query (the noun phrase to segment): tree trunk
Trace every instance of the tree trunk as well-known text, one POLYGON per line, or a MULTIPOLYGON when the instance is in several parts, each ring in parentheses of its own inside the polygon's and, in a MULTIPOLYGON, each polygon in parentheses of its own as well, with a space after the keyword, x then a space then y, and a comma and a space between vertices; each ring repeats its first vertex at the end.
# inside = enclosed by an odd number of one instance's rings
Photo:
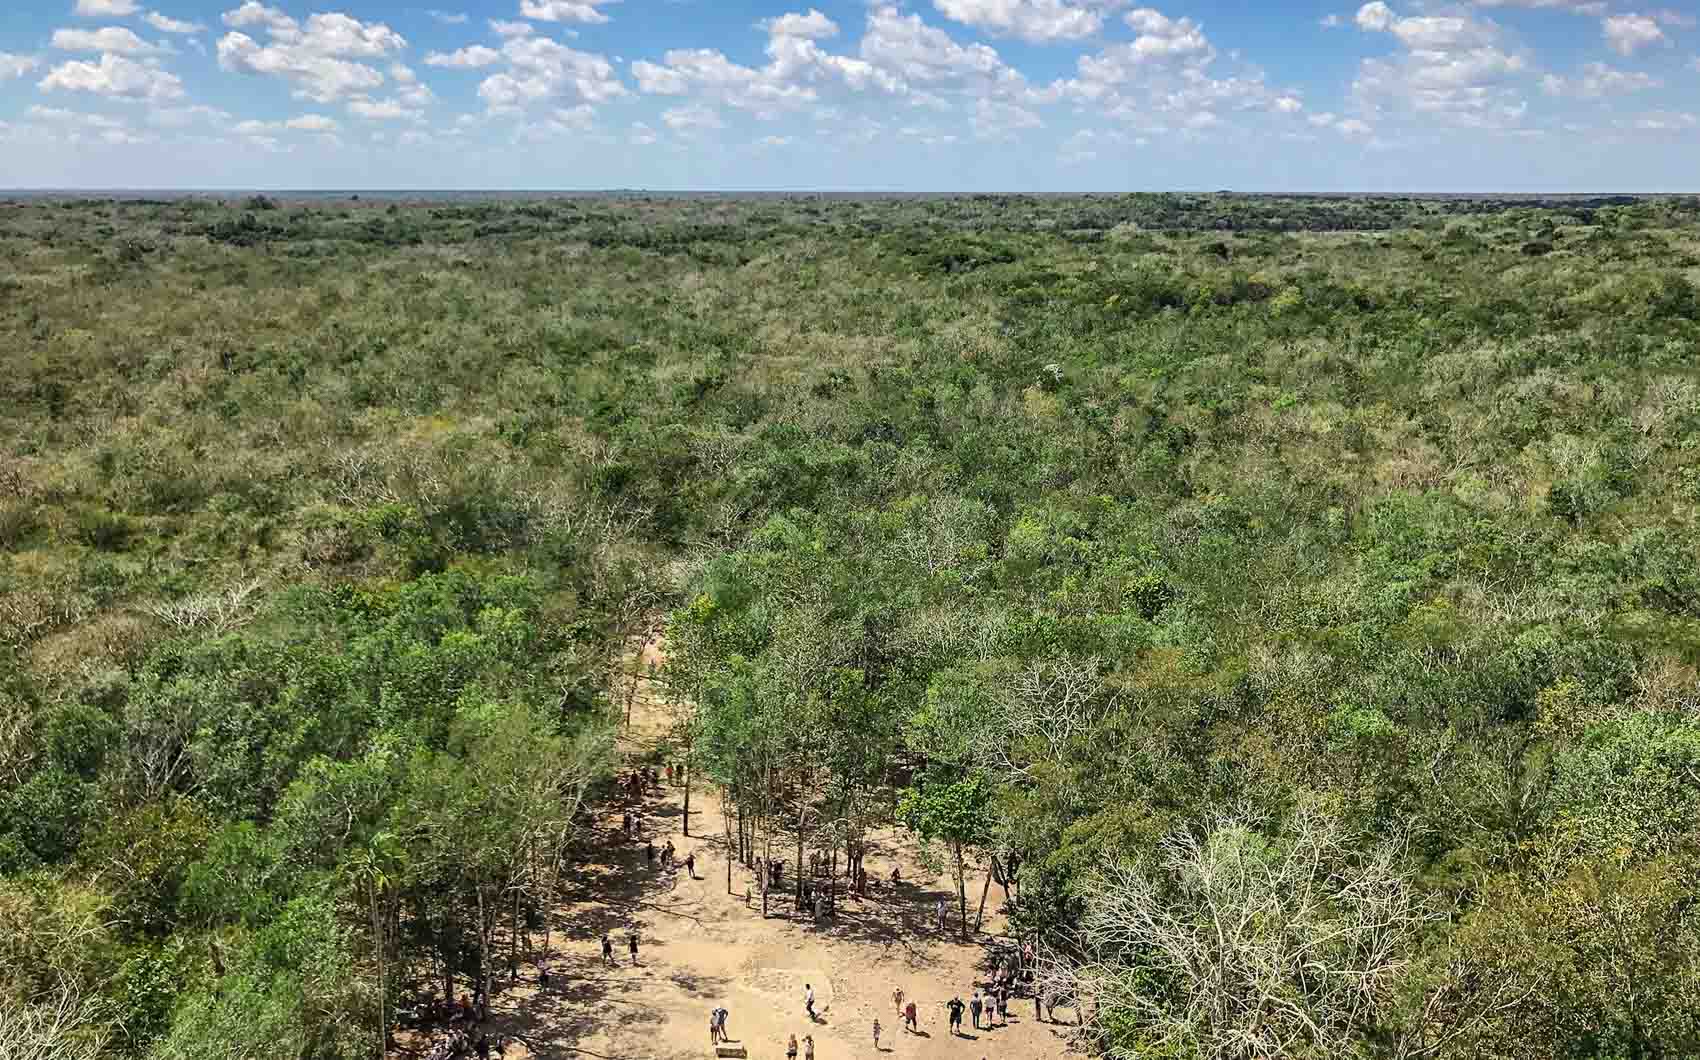
POLYGON ((510 938, 509 957, 510 985, 518 982, 517 971, 518 957, 517 948, 519 929, 520 890, 516 886, 514 893, 512 912, 510 923, 510 938))
POLYGON ((965 941, 968 936, 966 920, 965 864, 962 844, 954 844, 955 864, 955 874, 959 898, 960 920, 960 937, 965 941))
POLYGON ((383 931, 377 899, 377 889, 373 881, 368 879, 367 883, 369 903, 369 911, 373 933, 374 950, 377 974, 379 1001, 379 1020, 377 1057, 382 1060, 387 1054, 389 1020, 388 1015, 388 998, 385 971, 385 961, 383 931))
POLYGON ((992 869, 988 867, 987 873, 978 907, 976 919, 975 932, 978 933, 981 929, 986 900, 992 880, 992 869))

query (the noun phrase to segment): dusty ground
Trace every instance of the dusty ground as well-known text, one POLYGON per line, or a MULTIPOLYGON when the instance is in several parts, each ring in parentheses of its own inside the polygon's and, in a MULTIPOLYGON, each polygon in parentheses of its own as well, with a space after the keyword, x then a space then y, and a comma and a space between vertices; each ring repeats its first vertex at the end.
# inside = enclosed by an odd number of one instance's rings
MULTIPOLYGON (((642 811, 643 834, 635 842, 618 839, 621 805, 606 806, 592 858, 574 867, 563 902, 552 912, 551 989, 538 992, 533 966, 522 967, 522 981, 496 997, 490 1028, 509 1040, 503 1057, 657 1059, 713 1057, 706 1026, 711 1008, 729 1009, 728 1032, 753 1060, 784 1058, 787 1035, 813 1035, 818 1060, 925 1058, 1039 1060, 1064 1057, 1066 1028, 1035 1021, 1031 999, 1010 1003, 1016 1015, 1007 1027, 974 1032, 965 1014, 966 1037, 951 1038, 943 1005, 954 993, 966 1001, 986 973, 985 958, 1002 939, 1001 890, 993 884, 984 931, 968 945, 940 935, 931 923, 935 897, 955 894, 950 879, 925 869, 910 838, 890 828, 877 833, 869 873, 883 879, 897 863, 904 879, 899 892, 860 902, 841 900, 837 922, 819 926, 790 917, 790 901, 775 899, 765 920, 752 874, 735 864, 729 896, 721 808, 712 791, 698 783, 691 799, 691 839, 682 833, 683 789, 671 786, 648 797, 642 811), (697 878, 645 868, 643 838, 674 842, 680 858, 695 851, 697 878), (898 985, 919 1004, 920 1034, 905 1033, 890 996, 898 985), (605 930, 615 936, 616 967, 602 965, 599 939, 605 930), (818 1021, 811 1024, 802 1008, 805 982, 814 986, 818 1021), (628 930, 640 933, 639 965, 632 966, 624 941, 628 930), (876 1016, 882 1024, 881 1049, 875 1052, 871 1031, 876 1016), (745 886, 756 896, 746 908, 745 886)), ((665 719, 645 687, 640 693, 622 750, 634 761, 657 745, 665 719)), ((971 878, 969 919, 979 896, 980 878, 971 878)), ((784 856, 788 878, 795 868, 795 848, 784 856)), ((1059 1008, 1056 1017, 1072 1024, 1074 1012, 1059 1008)))

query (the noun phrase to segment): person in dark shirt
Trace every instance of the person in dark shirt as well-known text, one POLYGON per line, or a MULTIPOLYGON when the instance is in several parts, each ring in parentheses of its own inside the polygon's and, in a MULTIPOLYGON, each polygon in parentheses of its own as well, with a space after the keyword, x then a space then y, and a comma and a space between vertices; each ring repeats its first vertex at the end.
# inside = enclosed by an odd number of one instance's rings
POLYGON ((959 997, 954 997, 946 1004, 949 1012, 949 1023, 950 1033, 954 1036, 960 1034, 960 1027, 964 1005, 959 997))

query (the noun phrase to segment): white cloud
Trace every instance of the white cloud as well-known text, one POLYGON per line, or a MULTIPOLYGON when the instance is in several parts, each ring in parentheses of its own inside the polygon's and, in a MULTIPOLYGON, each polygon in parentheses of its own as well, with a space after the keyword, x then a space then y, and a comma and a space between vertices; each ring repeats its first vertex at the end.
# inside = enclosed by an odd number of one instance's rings
POLYGON ((505 38, 510 38, 530 35, 534 32, 534 28, 531 24, 520 21, 508 21, 493 19, 488 22, 491 29, 496 35, 505 38))
POLYGON ((39 61, 32 57, 4 52, 0 52, 0 81, 23 76, 37 67, 39 61))
POLYGON ((121 128, 125 126, 123 122, 109 116, 36 105, 31 105, 26 111, 26 116, 32 120, 61 124, 79 125, 98 129, 121 128))
POLYGON ((1573 79, 1550 75, 1543 77, 1541 83, 1544 90, 1550 95, 1595 99, 1610 95, 1631 93, 1660 87, 1660 80, 1644 72, 1618 70, 1599 62, 1591 62, 1584 65, 1581 75, 1573 79))
POLYGON ((288 120, 283 123, 285 128, 292 130, 325 133, 335 132, 340 128, 340 124, 334 119, 324 115, 316 114, 305 114, 288 120))
POLYGON ((885 4, 871 10, 859 51, 861 58, 908 81, 927 83, 973 81, 978 94, 1000 91, 1007 95, 1024 93, 1028 86, 1022 75, 1004 63, 995 49, 983 44, 960 44, 942 30, 926 24, 916 14, 903 15, 896 6, 885 4))
POLYGON ((424 57, 425 64, 431 66, 464 69, 479 68, 495 64, 501 60, 501 53, 494 49, 480 45, 471 45, 449 53, 431 52, 424 57))
POLYGON ((1462 16, 1400 16, 1380 0, 1361 6, 1354 20, 1363 31, 1391 33, 1406 50, 1394 59, 1364 59, 1352 88, 1352 98, 1367 115, 1386 116, 1386 112, 1401 112, 1409 118, 1480 129, 1511 129, 1518 126, 1527 110, 1519 79, 1532 72, 1523 54, 1503 48, 1498 29, 1493 23, 1462 16))
POLYGON ((406 107, 400 101, 393 99, 380 100, 362 99, 353 99, 347 105, 348 111, 355 116, 369 120, 396 120, 418 116, 417 112, 406 107))
POLYGON ((1472 0, 1477 6, 1490 8, 1503 7, 1548 10, 1561 10, 1576 14, 1597 17, 1605 13, 1607 6, 1602 0, 1472 0))
POLYGON ((661 115, 663 123, 676 132, 687 133, 724 128, 724 123, 715 109, 700 103, 665 110, 661 115))
POLYGON ((155 54, 170 50, 143 40, 132 31, 123 27, 111 26, 93 30, 61 29, 54 31, 50 46, 63 51, 88 52, 105 52, 130 55, 155 54))
POLYGON ((150 110, 147 117, 148 124, 164 128, 183 128, 201 122, 219 124, 229 120, 231 114, 218 108, 204 105, 191 105, 179 107, 157 107, 150 110))
POLYGON ((617 0, 522 0, 520 12, 522 17, 538 21, 559 22, 606 23, 610 19, 597 8, 617 0))
POLYGON ((1340 28, 1345 25, 1345 20, 1340 14, 1329 14, 1322 18, 1319 23, 1322 28, 1329 29, 1340 28))
POLYGON ((206 27, 202 24, 174 19, 157 12, 150 11, 143 16, 144 20, 152 27, 160 32, 181 35, 187 35, 202 32, 206 27))
POLYGON ((74 9, 74 14, 81 17, 128 17, 137 13, 139 6, 134 0, 77 0, 74 9))
POLYGON ((1602 22, 1602 31, 1610 47, 1621 55, 1628 57, 1642 47, 1668 40, 1657 20, 1651 16, 1639 14, 1624 14, 1606 17, 1602 22))
POLYGON ((839 32, 838 25, 818 10, 811 8, 806 14, 788 13, 757 24, 773 35, 819 40, 836 36, 839 32))
POLYGON ((184 93, 180 79, 169 72, 112 54, 103 54, 98 62, 70 61, 55 67, 38 85, 44 91, 82 91, 122 100, 166 102, 182 98, 184 93))
POLYGON ((1700 20, 1695 15, 1670 9, 1659 9, 1651 13, 1657 22, 1665 26, 1684 29, 1692 29, 1700 25, 1700 20))
POLYGON ((469 20, 469 16, 464 13, 450 12, 438 10, 431 10, 427 12, 433 20, 446 25, 459 25, 466 24, 469 20))
POLYGON ((622 96, 628 91, 609 61, 603 55, 575 50, 548 38, 525 36, 507 39, 500 50, 509 70, 488 77, 479 86, 478 93, 490 110, 515 111, 525 106, 546 101, 567 100, 595 104, 622 96))
POLYGON ((627 140, 632 144, 638 146, 646 146, 656 143, 658 138, 653 129, 646 123, 639 121, 633 123, 627 140))
POLYGON ((280 77, 293 84, 295 97, 325 103, 369 92, 383 83, 384 77, 376 68, 356 60, 378 58, 405 49, 407 40, 383 23, 365 23, 341 13, 311 14, 304 26, 280 11, 253 0, 249 0, 238 9, 224 13, 223 22, 234 28, 263 27, 271 41, 263 46, 243 32, 228 32, 217 44, 219 67, 228 71, 280 77))
POLYGON ((977 101, 971 124, 976 135, 985 139, 1004 139, 1024 130, 1042 127, 1044 123, 1035 112, 1014 104, 983 98, 977 101))
POLYGON ((1199 25, 1189 18, 1173 19, 1151 8, 1139 8, 1124 16, 1125 23, 1139 34, 1131 47, 1137 56, 1147 59, 1212 55, 1213 51, 1199 25))
POLYGON ((1700 119, 1691 113, 1667 111, 1660 111, 1646 114, 1626 122, 1619 122, 1620 126, 1642 132, 1663 132, 1692 130, 1700 125, 1700 119))
POLYGON ((1103 15, 1093 8, 1068 3, 1064 0, 933 0, 934 6, 945 17, 996 35, 1014 36, 1030 42, 1041 43, 1080 39, 1097 33, 1103 25, 1103 15))
POLYGON ((821 48, 815 38, 837 28, 813 10, 808 15, 780 17, 763 23, 769 34, 766 65, 758 68, 740 65, 714 49, 674 49, 665 53, 660 64, 642 60, 631 63, 631 72, 643 93, 659 95, 696 95, 711 103, 747 110, 762 119, 773 119, 783 112, 817 104, 823 87, 840 87, 854 93, 871 89, 898 95, 907 89, 900 77, 868 60, 830 53, 821 48))

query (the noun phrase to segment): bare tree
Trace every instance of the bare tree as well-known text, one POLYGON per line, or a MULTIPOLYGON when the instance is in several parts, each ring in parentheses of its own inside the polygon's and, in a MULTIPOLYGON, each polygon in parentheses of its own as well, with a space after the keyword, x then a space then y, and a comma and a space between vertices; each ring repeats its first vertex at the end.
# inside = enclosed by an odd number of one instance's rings
POLYGON ((10 1060, 95 1060, 103 1054, 110 1033, 102 1021, 98 1004, 69 984, 62 984, 53 992, 21 1004, 0 999, 0 1056, 10 1060))
MULTIPOLYGON (((1363 848, 1334 818, 1301 806, 1272 841, 1246 813, 1220 816, 1201 833, 1177 832, 1163 841, 1155 874, 1121 864, 1104 870, 1089 889, 1078 957, 1051 960, 1046 979, 1051 989, 1091 1001, 1090 1025, 1135 1028, 1145 1047, 1177 1049, 1214 1060, 1349 1055, 1381 1025, 1418 933, 1442 915, 1419 895, 1403 862, 1404 842, 1396 838, 1363 848)), ((1110 1041, 1110 1056, 1132 1056, 1132 1043, 1110 1041)))
POLYGON ((263 583, 257 579, 250 579, 215 592, 195 595, 175 602, 157 603, 146 608, 146 613, 178 632, 206 629, 217 636, 240 627, 252 618, 258 602, 253 597, 263 583))

